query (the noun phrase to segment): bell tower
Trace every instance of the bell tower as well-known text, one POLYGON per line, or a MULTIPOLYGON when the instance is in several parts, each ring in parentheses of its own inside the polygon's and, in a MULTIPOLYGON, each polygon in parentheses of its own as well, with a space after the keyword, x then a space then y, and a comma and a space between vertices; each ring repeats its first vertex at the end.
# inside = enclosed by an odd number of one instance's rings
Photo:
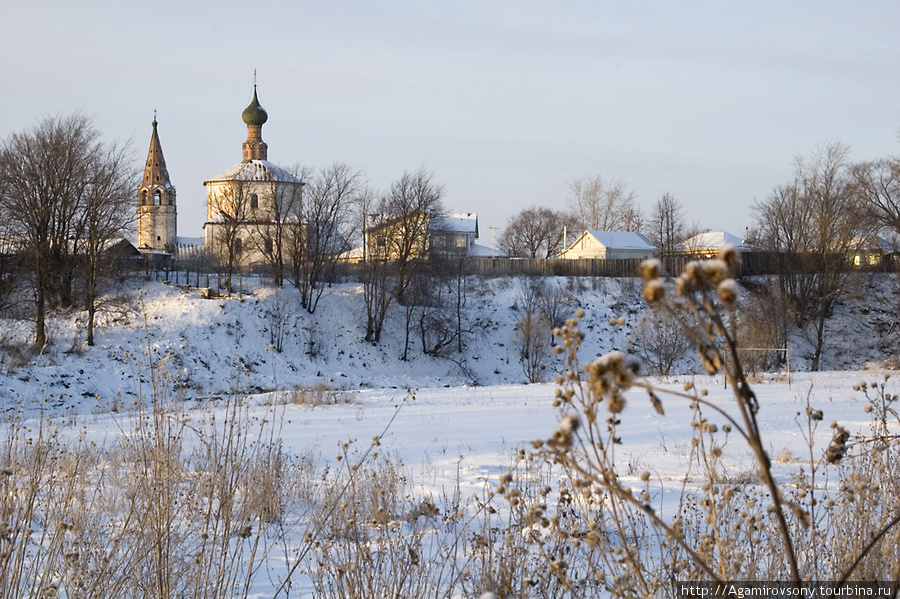
POLYGON ((158 125, 154 111, 151 140, 142 180, 137 189, 137 218, 138 248, 141 252, 154 253, 175 253, 177 236, 176 223, 176 190, 170 181, 157 130, 158 125))

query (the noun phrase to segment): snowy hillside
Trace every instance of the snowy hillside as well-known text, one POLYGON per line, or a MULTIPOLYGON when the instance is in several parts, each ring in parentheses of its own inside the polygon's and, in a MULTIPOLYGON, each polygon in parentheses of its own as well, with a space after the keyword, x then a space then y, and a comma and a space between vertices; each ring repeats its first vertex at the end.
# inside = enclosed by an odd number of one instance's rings
MULTIPOLYGON (((79 412, 104 411, 139 394, 140 386, 148 384, 148 360, 159 360, 173 387, 187 399, 221 395, 230 391, 250 392, 318 386, 336 390, 518 384, 528 382, 521 360, 516 325, 523 313, 523 290, 530 280, 509 278, 486 279, 470 278, 462 315, 464 352, 453 351, 440 358, 423 354, 415 322, 410 333, 408 361, 401 360, 405 338, 405 314, 402 306, 392 305, 379 345, 363 342, 365 310, 360 285, 351 282, 330 287, 312 316, 301 308, 298 294, 290 286, 278 291, 251 281, 242 297, 206 299, 196 290, 155 282, 132 282, 112 296, 99 317, 95 347, 85 347, 82 317, 78 312, 54 317, 49 325, 51 344, 39 355, 26 350, 34 324, 20 320, 4 320, 0 342, 0 400, 7 404, 23 399, 50 399, 50 404, 79 412), (282 341, 277 340, 277 330, 283 330, 282 341)), ((880 365, 897 356, 898 329, 889 280, 873 279, 864 286, 860 294, 839 307, 829 326, 830 335, 824 363, 826 369, 864 368, 871 364, 880 365)), ((639 281, 629 279, 551 278, 543 282, 559 292, 560 313, 569 316, 581 308, 587 314, 582 322, 587 334, 582 355, 587 357, 626 347, 629 333, 643 315, 639 281), (624 326, 611 326, 610 319, 624 319, 624 326)), ((803 370, 807 341, 799 334, 792 337, 791 362, 793 370, 803 370)), ((551 382, 559 364, 548 348, 542 379, 551 382)), ((676 365, 680 372, 700 372, 690 354, 676 365)))
MULTIPOLYGON (((198 291, 155 282, 137 284, 121 293, 121 299, 110 304, 100 319, 95 347, 86 347, 79 313, 55 317, 50 325, 52 343, 41 355, 29 356, 20 348, 27 347, 33 324, 23 321, 5 321, 2 360, 2 395, 5 402, 26 396, 52 395, 52 404, 70 406, 127 401, 147 379, 148 349, 154 360, 163 360, 165 373, 186 398, 213 396, 231 391, 251 392, 319 385, 337 389, 431 387, 520 383, 527 381, 517 356, 515 325, 521 316, 519 283, 510 279, 471 282, 463 322, 465 353, 449 353, 445 358, 423 355, 417 331, 411 332, 409 360, 401 361, 405 334, 403 307, 392 306, 379 345, 363 342, 365 309, 359 284, 338 284, 328 291, 312 316, 301 308, 299 296, 292 287, 277 291, 260 285, 241 297, 204 299, 198 291), (281 322, 284 329, 282 352, 275 352, 273 334, 281 322)), ((589 351, 604 352, 623 339, 614 335, 608 321, 613 317, 636 318, 642 307, 633 281, 626 284, 627 294, 619 282, 600 280, 592 287, 562 279, 553 282, 571 290, 570 305, 564 309, 570 316, 580 307, 590 314, 588 327, 598 335, 588 345, 589 351)), ((555 360, 549 352, 548 364, 555 367, 555 360)))

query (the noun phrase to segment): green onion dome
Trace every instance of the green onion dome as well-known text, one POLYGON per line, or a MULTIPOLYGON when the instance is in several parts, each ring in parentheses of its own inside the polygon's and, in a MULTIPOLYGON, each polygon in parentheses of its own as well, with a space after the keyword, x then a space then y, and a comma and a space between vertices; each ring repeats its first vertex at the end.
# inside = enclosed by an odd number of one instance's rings
POLYGON ((259 103, 255 85, 254 87, 253 99, 250 104, 242 113, 242 119, 246 125, 263 125, 267 120, 268 116, 266 111, 259 103))

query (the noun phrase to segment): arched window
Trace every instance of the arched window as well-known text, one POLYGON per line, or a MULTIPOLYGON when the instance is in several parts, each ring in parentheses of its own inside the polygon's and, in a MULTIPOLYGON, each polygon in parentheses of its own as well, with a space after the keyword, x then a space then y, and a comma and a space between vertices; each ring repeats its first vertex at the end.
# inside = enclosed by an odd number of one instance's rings
POLYGON ((255 192, 250 195, 250 208, 254 210, 258 208, 258 196, 255 192))
POLYGON ((169 206, 174 206, 175 202, 175 194, 174 190, 170 191, 167 195, 168 202, 167 202, 169 206))
POLYGON ((154 202, 152 202, 156 205, 161 205, 161 192, 159 189, 155 189, 153 193, 154 202))
POLYGON ((147 205, 148 201, 148 192, 146 189, 142 191, 141 198, 141 205, 147 205))
POLYGON ((233 246, 233 251, 235 255, 240 254, 242 251, 242 242, 241 238, 238 237, 234 239, 233 246))

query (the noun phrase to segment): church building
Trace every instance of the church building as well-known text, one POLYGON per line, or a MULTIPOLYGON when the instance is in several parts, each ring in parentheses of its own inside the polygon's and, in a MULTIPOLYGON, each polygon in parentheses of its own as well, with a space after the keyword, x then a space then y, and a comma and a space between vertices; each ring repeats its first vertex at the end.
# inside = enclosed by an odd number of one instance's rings
POLYGON ((176 190, 170 181, 158 134, 156 117, 154 113, 151 141, 142 181, 137 190, 137 247, 143 253, 162 253, 171 254, 175 251, 177 237, 176 190))
POLYGON ((207 195, 207 215, 204 227, 205 247, 228 267, 238 267, 261 263, 270 263, 281 259, 280 251, 291 222, 298 210, 303 183, 290 173, 268 161, 267 145, 262 138, 262 127, 268 119, 268 113, 260 105, 255 84, 252 100, 242 114, 242 119, 247 126, 247 138, 242 147, 242 161, 204 182, 207 195))

